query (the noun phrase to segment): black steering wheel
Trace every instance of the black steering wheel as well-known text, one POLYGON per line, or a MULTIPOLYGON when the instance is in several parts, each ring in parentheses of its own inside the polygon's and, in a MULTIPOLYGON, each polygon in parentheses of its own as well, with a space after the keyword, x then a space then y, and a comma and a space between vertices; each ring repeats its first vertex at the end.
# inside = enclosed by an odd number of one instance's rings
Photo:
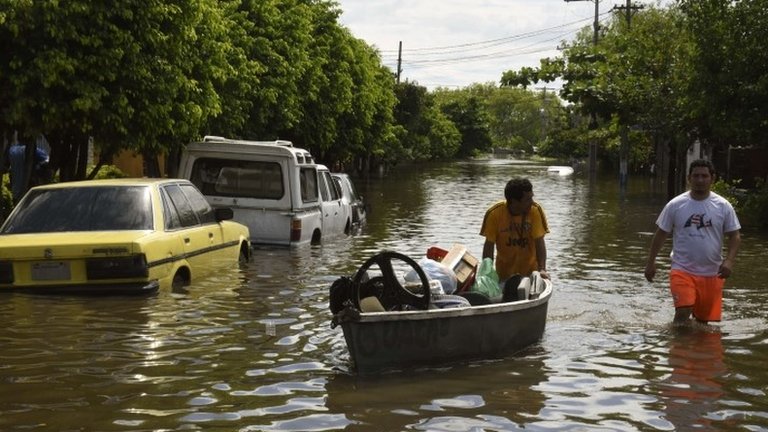
POLYGON ((384 251, 368 259, 358 270, 354 276, 352 286, 356 293, 353 297, 359 307, 361 299, 370 296, 375 296, 386 310, 401 310, 405 304, 414 308, 422 310, 427 310, 430 302, 430 291, 429 280, 421 267, 411 258, 401 253, 390 251, 384 251), (392 264, 393 260, 402 261, 415 270, 419 277, 421 285, 421 293, 414 292, 400 284, 392 264), (377 264, 383 275, 374 277, 366 282, 362 282, 362 278, 370 268, 377 264))

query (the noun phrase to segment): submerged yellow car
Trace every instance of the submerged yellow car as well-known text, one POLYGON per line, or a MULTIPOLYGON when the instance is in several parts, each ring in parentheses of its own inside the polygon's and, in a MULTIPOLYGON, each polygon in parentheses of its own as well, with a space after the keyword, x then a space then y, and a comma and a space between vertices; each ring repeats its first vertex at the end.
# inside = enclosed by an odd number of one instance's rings
POLYGON ((12 290, 48 293, 77 292, 109 294, 151 293, 162 287, 181 287, 218 269, 248 260, 250 256, 250 235, 247 227, 231 220, 232 210, 225 208, 213 209, 195 186, 188 181, 176 179, 113 179, 62 183, 36 187, 27 193, 0 228, 0 291, 12 290))

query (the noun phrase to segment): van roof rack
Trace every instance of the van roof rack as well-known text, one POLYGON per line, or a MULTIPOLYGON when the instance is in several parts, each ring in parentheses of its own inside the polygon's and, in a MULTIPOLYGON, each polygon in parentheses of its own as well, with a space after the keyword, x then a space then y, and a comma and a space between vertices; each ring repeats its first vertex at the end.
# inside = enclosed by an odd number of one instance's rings
POLYGON ((228 143, 249 144, 274 145, 278 146, 293 147, 293 142, 286 140, 262 141, 257 141, 241 140, 231 139, 220 136, 207 135, 203 137, 203 142, 224 142, 228 143))

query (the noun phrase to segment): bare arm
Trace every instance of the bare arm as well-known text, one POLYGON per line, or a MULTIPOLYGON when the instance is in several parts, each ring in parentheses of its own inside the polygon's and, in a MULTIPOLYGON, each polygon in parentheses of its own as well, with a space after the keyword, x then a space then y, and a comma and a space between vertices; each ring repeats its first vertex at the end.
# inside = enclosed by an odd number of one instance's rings
POLYGON ((664 243, 669 233, 659 228, 657 228, 652 241, 645 269, 645 276, 648 281, 652 281, 656 273, 656 258, 664 243))
POLYGON ((740 231, 739 230, 727 233, 728 238, 727 246, 728 252, 726 257, 721 264, 717 275, 722 278, 727 278, 731 275, 735 258, 741 242, 740 231))
POLYGON ((486 240, 484 244, 482 257, 483 259, 488 258, 492 260, 494 259, 495 245, 494 243, 487 240, 486 240))
POLYGON ((541 276, 546 279, 549 279, 546 262, 547 262, 547 254, 546 243, 543 235, 542 237, 535 239, 536 255, 538 270, 541 276))

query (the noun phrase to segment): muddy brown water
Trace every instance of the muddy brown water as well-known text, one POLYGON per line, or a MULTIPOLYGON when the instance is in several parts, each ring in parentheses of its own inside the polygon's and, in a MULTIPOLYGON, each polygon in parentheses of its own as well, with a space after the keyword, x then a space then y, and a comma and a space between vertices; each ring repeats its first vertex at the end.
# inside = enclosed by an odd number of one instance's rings
POLYGON ((259 247, 246 269, 226 271, 179 291, 143 298, 41 296, 0 292, 0 431, 322 431, 345 430, 355 431, 662 430, 768 430, 766 293, 768 236, 746 228, 734 275, 726 284, 723 322, 713 329, 683 332, 671 330, 672 304, 665 284, 666 260, 660 258, 661 275, 656 283, 645 282, 642 272, 655 217, 665 202, 664 187, 645 177, 631 178, 627 190, 619 190, 617 179, 611 176, 590 181, 579 173, 563 177, 546 173, 546 166, 506 159, 399 169, 395 174, 356 183, 372 207, 368 224, 357 234, 316 247, 289 249, 259 247), (429 246, 462 243, 480 257, 483 239, 477 234, 486 207, 501 198, 504 184, 513 175, 529 176, 550 221, 549 266, 555 287, 544 337, 539 343, 509 358, 359 377, 351 369, 341 329, 329 328, 328 286, 341 275, 351 275, 364 260, 384 248, 420 258, 429 246))

